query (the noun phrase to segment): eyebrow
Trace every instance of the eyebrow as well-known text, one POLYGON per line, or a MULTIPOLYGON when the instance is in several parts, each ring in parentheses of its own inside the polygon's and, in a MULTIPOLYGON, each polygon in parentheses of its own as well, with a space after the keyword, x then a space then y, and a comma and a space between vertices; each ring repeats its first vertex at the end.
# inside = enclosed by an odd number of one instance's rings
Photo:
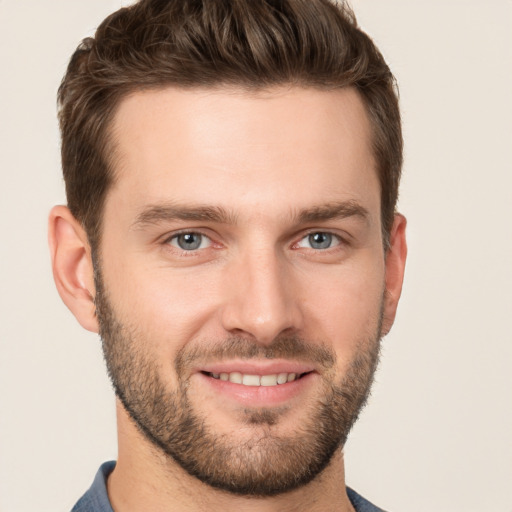
POLYGON ((348 218, 349 217, 357 217, 364 221, 368 221, 370 215, 368 210, 356 201, 354 200, 347 200, 349 201, 337 202, 333 202, 322 205, 316 206, 299 211, 297 217, 299 224, 303 224, 348 218))
MULTIPOLYGON (((233 225, 237 223, 237 215, 220 206, 164 204, 148 205, 141 211, 132 225, 135 229, 142 228, 148 225, 176 221, 212 222, 222 224, 229 224, 233 225)), ((298 210, 292 214, 293 223, 304 224, 355 217, 367 221, 369 217, 369 211, 357 202, 353 200, 339 202, 332 202, 298 210)))
POLYGON ((229 224, 236 224, 236 215, 232 214, 222 207, 217 206, 161 204, 162 205, 151 205, 145 208, 137 217, 131 227, 139 228, 149 224, 156 224, 164 222, 169 222, 178 220, 187 221, 210 222, 229 224))

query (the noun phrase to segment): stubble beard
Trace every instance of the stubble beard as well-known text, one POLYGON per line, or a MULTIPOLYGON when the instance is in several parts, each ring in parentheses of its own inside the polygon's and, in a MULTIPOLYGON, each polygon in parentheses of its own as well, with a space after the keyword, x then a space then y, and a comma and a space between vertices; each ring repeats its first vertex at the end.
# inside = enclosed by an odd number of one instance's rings
POLYGON ((222 434, 210 427, 198 408, 191 404, 188 392, 188 380, 184 375, 191 363, 205 356, 200 350, 183 348, 176 357, 175 368, 179 383, 177 389, 171 391, 162 380, 158 360, 143 348, 152 345, 137 329, 120 322, 109 300, 99 272, 96 276, 96 309, 107 370, 117 396, 140 432, 159 449, 191 475, 210 486, 238 495, 265 497, 278 495, 305 485, 317 477, 328 465, 335 453, 345 444, 348 434, 367 400, 379 358, 381 326, 381 318, 377 319, 374 333, 358 343, 358 350, 345 375, 337 383, 328 368, 334 368, 336 357, 331 349, 307 342, 297 337, 278 338, 270 345, 265 347, 245 338, 230 338, 214 345, 206 356, 212 358, 284 358, 314 361, 326 369, 323 378, 324 395, 315 402, 304 405, 303 420, 290 435, 280 435, 277 430, 281 413, 279 409, 250 409, 241 412, 240 418, 253 434, 237 440, 236 433, 222 434))

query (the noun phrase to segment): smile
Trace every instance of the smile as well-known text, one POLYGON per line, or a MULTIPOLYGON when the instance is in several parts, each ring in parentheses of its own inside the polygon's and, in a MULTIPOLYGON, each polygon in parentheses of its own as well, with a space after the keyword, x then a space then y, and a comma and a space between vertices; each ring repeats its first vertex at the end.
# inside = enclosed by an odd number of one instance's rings
POLYGON ((267 386, 267 387, 285 384, 299 379, 309 372, 299 374, 297 373, 282 373, 262 375, 247 374, 236 372, 225 373, 225 372, 220 373, 204 372, 205 375, 219 380, 247 386, 267 386))

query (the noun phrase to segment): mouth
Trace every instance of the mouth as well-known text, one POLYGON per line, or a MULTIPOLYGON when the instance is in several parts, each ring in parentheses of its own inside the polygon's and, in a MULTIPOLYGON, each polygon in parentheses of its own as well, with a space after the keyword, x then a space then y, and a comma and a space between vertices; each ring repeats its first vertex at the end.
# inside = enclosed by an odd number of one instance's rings
POLYGON ((223 407, 228 403, 234 403, 247 407, 270 407, 290 404, 299 397, 305 398, 317 385, 320 376, 314 365, 303 363, 287 361, 242 361, 219 362, 197 368, 195 373, 198 384, 212 400, 220 399, 219 405, 223 407))
POLYGON ((279 386, 296 381, 312 372, 305 372, 301 373, 291 372, 289 373, 285 372, 259 375, 257 374, 242 373, 236 371, 227 373, 227 372, 216 373, 203 371, 203 374, 214 379, 235 384, 252 387, 257 387, 262 386, 266 387, 279 386))

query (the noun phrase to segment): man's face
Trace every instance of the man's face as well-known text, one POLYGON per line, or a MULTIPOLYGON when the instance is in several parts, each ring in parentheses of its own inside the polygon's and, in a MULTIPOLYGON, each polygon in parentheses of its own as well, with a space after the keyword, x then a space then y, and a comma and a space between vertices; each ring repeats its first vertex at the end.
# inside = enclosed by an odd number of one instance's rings
POLYGON ((380 189, 370 146, 370 128, 362 102, 353 90, 276 89, 252 94, 231 90, 181 90, 171 89, 133 94, 122 102, 113 126, 116 143, 116 182, 107 195, 95 295, 108 370, 124 407, 146 437, 189 472, 211 485, 244 494, 269 495, 287 491, 316 477, 340 447, 367 396, 377 361, 385 290, 385 261, 381 234, 380 189))

